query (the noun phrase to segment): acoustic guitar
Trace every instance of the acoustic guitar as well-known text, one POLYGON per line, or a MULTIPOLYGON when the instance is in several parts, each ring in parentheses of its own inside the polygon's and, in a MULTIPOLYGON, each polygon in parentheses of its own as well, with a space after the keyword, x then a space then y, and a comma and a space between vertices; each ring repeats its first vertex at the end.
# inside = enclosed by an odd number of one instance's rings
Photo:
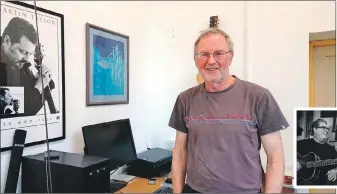
POLYGON ((337 164, 337 159, 333 159, 321 160, 320 159, 315 153, 311 152, 303 156, 298 153, 297 154, 297 160, 299 163, 301 167, 302 168, 298 171, 297 172, 297 179, 308 180, 317 180, 320 174, 320 167, 328 166, 337 164))
MULTIPOLYGON (((211 16, 210 19, 209 24, 209 28, 217 28, 219 23, 219 19, 218 16, 211 16)), ((204 82, 204 79, 200 73, 198 73, 197 76, 197 83, 200 84, 204 82)))

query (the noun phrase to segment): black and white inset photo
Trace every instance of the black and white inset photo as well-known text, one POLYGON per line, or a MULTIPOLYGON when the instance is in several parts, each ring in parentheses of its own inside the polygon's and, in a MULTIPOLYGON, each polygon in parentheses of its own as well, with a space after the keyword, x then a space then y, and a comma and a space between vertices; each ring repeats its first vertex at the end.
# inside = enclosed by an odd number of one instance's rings
POLYGON ((7 115, 13 115, 17 114, 24 113, 24 87, 12 87, 0 86, 0 118, 7 117, 9 116, 7 115))
POLYGON ((337 132, 336 134, 337 126, 337 108, 310 108, 306 109, 295 109, 296 128, 295 132, 296 134, 295 138, 296 142, 295 148, 296 152, 296 156, 294 157, 295 187, 300 188, 337 188, 337 132))

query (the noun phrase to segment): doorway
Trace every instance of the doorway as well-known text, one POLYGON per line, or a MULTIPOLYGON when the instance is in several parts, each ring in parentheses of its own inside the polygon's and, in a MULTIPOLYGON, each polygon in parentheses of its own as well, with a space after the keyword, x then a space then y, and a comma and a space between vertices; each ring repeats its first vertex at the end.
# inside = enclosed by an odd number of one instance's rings
POLYGON ((328 40, 316 40, 310 41, 309 46, 309 102, 310 107, 336 107, 336 39, 330 39, 328 40))
MULTIPOLYGON (((335 31, 329 31, 327 32, 322 32, 314 33, 310 34, 309 51, 309 107, 337 107, 336 82, 336 42, 335 31)), ((309 189, 309 193, 336 193, 336 189, 309 189)))

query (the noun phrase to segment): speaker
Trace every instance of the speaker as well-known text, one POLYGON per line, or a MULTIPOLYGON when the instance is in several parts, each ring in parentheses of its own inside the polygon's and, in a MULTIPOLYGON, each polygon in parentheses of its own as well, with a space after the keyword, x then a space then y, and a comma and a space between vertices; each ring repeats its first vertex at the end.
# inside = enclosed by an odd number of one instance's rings
POLYGON ((18 179, 22 157, 26 135, 27 132, 24 130, 15 130, 13 141, 13 145, 11 155, 10 162, 9 164, 7 177, 4 194, 5 193, 16 193, 18 179))

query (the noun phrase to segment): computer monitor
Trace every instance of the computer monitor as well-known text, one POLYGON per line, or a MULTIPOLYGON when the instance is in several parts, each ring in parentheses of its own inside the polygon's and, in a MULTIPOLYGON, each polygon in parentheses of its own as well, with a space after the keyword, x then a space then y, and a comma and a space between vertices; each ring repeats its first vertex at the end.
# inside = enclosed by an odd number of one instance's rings
POLYGON ((122 119, 113 121, 90 125, 82 127, 82 131, 84 140, 85 148, 85 154, 88 155, 98 156, 108 158, 110 158, 110 169, 112 170, 127 164, 137 159, 137 157, 131 126, 129 119, 122 119))

